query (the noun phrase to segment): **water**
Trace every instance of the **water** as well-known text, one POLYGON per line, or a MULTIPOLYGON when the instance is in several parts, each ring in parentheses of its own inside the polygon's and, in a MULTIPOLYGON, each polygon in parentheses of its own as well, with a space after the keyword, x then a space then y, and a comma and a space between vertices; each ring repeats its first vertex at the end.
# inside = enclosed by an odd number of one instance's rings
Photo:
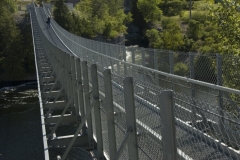
POLYGON ((11 87, 5 87, 0 89, 0 160, 43 160, 44 158, 43 146, 41 124, 40 113, 38 97, 37 86, 37 82, 33 82, 11 87))
MULTIPOLYGON (((37 84, 36 82, 32 82, 12 87, 6 87, 0 88, 0 160, 43 160, 44 158, 43 144, 41 127, 40 110, 38 97, 37 84)), ((73 147, 70 151, 67 160, 91 160, 93 159, 90 153, 84 150, 83 148, 73 147)), ((65 149, 58 148, 60 149, 51 149, 49 153, 50 155, 50 159, 54 160, 57 159, 57 155, 63 155, 65 149)), ((67 135, 66 133, 74 135, 76 128, 68 127, 58 127, 59 134, 67 135)))

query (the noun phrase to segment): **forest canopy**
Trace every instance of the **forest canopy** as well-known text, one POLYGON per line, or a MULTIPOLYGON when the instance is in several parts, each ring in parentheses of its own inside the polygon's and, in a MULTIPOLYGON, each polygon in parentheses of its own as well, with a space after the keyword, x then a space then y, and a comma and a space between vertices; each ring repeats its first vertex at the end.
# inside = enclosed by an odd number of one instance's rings
POLYGON ((126 24, 132 21, 131 13, 125 14, 123 6, 123 0, 81 0, 76 6, 71 13, 65 4, 63 0, 57 0, 55 3, 54 16, 56 21, 62 26, 66 29, 80 36, 92 38, 98 35, 102 35, 108 38, 115 38, 121 34, 125 34, 127 29, 126 24))
POLYGON ((14 20, 14 14, 16 10, 16 6, 15 1, 1 0, 0 3, 0 38, 0 81, 5 80, 17 80, 22 79, 28 75, 35 72, 34 63, 34 59, 32 42, 31 33, 31 27, 29 23, 23 28, 19 28, 20 24, 17 24, 14 20))

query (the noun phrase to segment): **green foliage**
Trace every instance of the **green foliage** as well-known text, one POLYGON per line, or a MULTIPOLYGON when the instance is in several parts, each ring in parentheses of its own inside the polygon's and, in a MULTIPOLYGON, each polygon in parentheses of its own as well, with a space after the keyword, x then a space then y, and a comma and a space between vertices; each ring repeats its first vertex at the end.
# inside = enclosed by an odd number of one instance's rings
POLYGON ((0 3, 1 8, 0 13, 0 48, 0 81, 3 80, 16 80, 21 79, 29 73, 33 73, 35 71, 33 57, 33 53, 31 35, 30 25, 27 26, 22 32, 18 28, 14 21, 12 11, 8 6, 2 6, 3 2, 2 0, 0 3))
POLYGON ((197 40, 201 38, 204 32, 204 25, 199 22, 200 21, 190 20, 188 25, 187 32, 188 37, 191 38, 196 41, 197 40))
POLYGON ((93 33, 92 32, 88 32, 93 30, 86 29, 90 27, 91 27, 89 21, 85 20, 87 19, 80 18, 80 17, 75 11, 72 15, 74 23, 74 25, 72 27, 73 31, 72 32, 77 35, 85 37, 93 35, 93 33))
POLYGON ((154 48, 160 48, 159 44, 161 43, 160 34, 158 30, 156 29, 150 29, 152 30, 147 30, 146 32, 146 36, 147 36, 151 46, 154 48))
POLYGON ((146 22, 154 22, 158 20, 160 20, 162 13, 162 12, 158 6, 161 2, 161 0, 138 0, 137 5, 137 6, 142 14, 146 22))
MULTIPOLYGON (((126 14, 124 13, 123 6, 123 1, 121 0, 107 0, 103 1, 95 0, 83 0, 77 4, 75 8, 74 15, 74 20, 78 19, 78 21, 74 23, 81 28, 77 28, 81 30, 82 30, 81 35, 88 37, 93 37, 97 35, 101 34, 108 38, 115 38, 120 35, 126 33, 127 28, 125 25, 132 21, 131 15, 130 13, 126 14), (85 25, 78 24, 81 23, 85 25)), ((76 31, 76 26, 75 28, 75 33, 76 31)))
POLYGON ((186 1, 178 0, 173 0, 171 1, 165 1, 160 4, 160 8, 163 12, 163 15, 170 16, 172 16, 179 15, 183 10, 184 9, 187 7, 187 3, 186 1))
POLYGON ((68 8, 64 3, 64 0, 57 0, 55 3, 55 8, 53 12, 54 18, 60 26, 61 26, 67 30, 71 31, 73 30, 72 26, 73 28, 73 19, 71 14, 68 8))
POLYGON ((174 74, 181 76, 187 76, 188 72, 189 69, 187 65, 182 62, 178 62, 180 63, 176 63, 174 66, 174 74))
POLYGON ((192 20, 192 22, 189 22, 189 24, 186 32, 188 37, 186 38, 194 40, 194 43, 190 46, 188 51, 195 51, 203 53, 218 53, 222 52, 221 45, 220 46, 221 39, 219 39, 219 32, 217 32, 217 26, 207 19, 206 19, 204 23, 200 23, 199 21, 192 20))
POLYGON ((219 32, 219 37, 221 40, 221 45, 224 53, 238 54, 239 55, 240 54, 239 50, 240 40, 240 26, 239 28, 240 18, 238 8, 240 8, 239 4, 235 3, 235 1, 231 0, 223 0, 221 4, 217 9, 212 8, 210 14, 212 23, 216 24, 217 28, 216 27, 218 34, 219 32))
POLYGON ((10 14, 15 12, 17 10, 17 6, 16 5, 15 0, 1 0, 0 3, 0 12, 6 9, 7 10, 11 13, 10 14))
POLYGON ((123 10, 120 10, 116 13, 116 17, 113 17, 113 16, 108 15, 107 18, 106 22, 105 23, 105 28, 103 34, 108 37, 113 38, 117 37, 119 34, 120 33, 126 33, 127 27, 124 25, 122 25, 126 20, 128 24, 128 20, 129 22, 131 15, 130 17, 130 13, 127 18, 124 13, 123 10), (118 21, 116 21, 116 18, 117 16, 118 17, 118 21))
POLYGON ((183 40, 183 44, 180 49, 182 51, 187 52, 191 50, 194 43, 194 40, 192 39, 187 38, 189 37, 184 36, 183 40))
POLYGON ((172 50, 178 50, 183 44, 183 38, 179 24, 173 20, 169 19, 163 19, 162 22, 162 26, 163 30, 164 31, 160 32, 155 29, 148 30, 146 31, 146 35, 149 39, 150 45, 154 47, 154 48, 158 48, 172 50))
MULTIPOLYGON (((240 83, 239 79, 240 75, 239 70, 240 65, 239 64, 239 58, 240 52, 239 48, 240 44, 240 34, 239 21, 240 23, 239 8, 240 8, 239 3, 235 3, 235 1, 231 0, 223 0, 220 4, 218 8, 214 8, 212 7, 210 12, 210 16, 211 24, 212 22, 216 26, 216 32, 218 33, 218 37, 216 37, 220 40, 218 43, 219 50, 221 50, 220 54, 227 54, 223 60, 223 80, 224 86, 225 86, 236 89, 240 89, 239 85, 240 83)), ((240 97, 235 95, 231 95, 231 99, 239 101, 240 97)))
MULTIPOLYGON (((230 0, 225 0, 218 4, 218 8, 212 6, 208 17, 204 24, 204 33, 201 41, 199 40, 195 42, 192 48, 199 51, 203 53, 213 53, 230 54, 233 56, 226 56, 223 60, 222 73, 223 71, 223 85, 231 88, 240 89, 239 86, 240 82, 239 81, 240 74, 239 73, 239 68, 240 68, 237 56, 239 55, 240 34, 239 24, 240 20, 238 8, 239 8, 238 4, 234 3, 234 1, 230 0)), ((207 76, 207 72, 212 73, 209 75, 215 75, 210 60, 202 59, 204 60, 199 60, 199 64, 195 65, 199 67, 203 67, 201 70, 206 70, 205 76, 206 77, 200 76, 205 73, 198 73, 198 79, 213 83, 215 81, 212 77, 207 76), (209 68, 210 72, 205 69, 209 68)), ((235 100, 239 100, 240 98, 232 95, 231 97, 235 100)))
POLYGON ((122 10, 123 12, 124 7, 123 9, 124 3, 123 5, 123 0, 106 0, 107 3, 109 7, 109 14, 114 16, 118 16, 117 13, 117 11, 122 10))

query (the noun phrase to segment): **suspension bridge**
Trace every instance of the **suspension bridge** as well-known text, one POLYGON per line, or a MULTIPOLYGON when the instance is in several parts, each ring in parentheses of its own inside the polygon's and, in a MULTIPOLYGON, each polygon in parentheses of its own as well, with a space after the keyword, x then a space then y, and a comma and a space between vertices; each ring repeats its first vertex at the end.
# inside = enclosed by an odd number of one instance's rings
MULTIPOLYGON (((222 76, 221 69, 217 68, 217 85, 200 81, 194 80, 194 71, 190 68, 190 78, 173 75, 173 54, 169 52, 169 72, 160 71, 161 59, 158 58, 162 51, 154 49, 148 49, 103 43, 79 37, 63 29, 52 18, 50 29, 46 25, 46 17, 51 14, 50 5, 44 4, 42 8, 31 4, 29 8, 33 38, 41 116, 43 141, 44 146, 43 151, 46 160, 51 159, 134 159, 170 159, 240 159, 240 111, 239 102, 231 97, 240 96, 240 91, 222 86, 222 76)), ((221 57, 216 55, 216 63, 221 67, 221 57)), ((193 66, 193 55, 188 55, 190 66, 193 66)))

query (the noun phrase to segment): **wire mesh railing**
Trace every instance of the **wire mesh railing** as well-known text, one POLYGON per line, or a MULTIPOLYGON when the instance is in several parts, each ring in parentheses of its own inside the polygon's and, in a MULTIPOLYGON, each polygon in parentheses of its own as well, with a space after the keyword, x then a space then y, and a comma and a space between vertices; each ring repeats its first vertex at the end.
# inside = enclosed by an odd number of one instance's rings
MULTIPOLYGON (((134 77, 134 96, 137 128, 138 134, 137 143, 139 159, 155 159, 162 158, 162 145, 160 111, 158 95, 164 90, 169 89, 173 90, 175 103, 174 112, 176 120, 176 133, 177 151, 179 156, 184 159, 239 159, 239 153, 240 141, 239 136, 240 132, 239 115, 239 99, 240 91, 233 87, 229 88, 220 86, 227 83, 225 75, 228 73, 234 73, 238 74, 236 69, 230 71, 223 68, 229 64, 233 57, 225 59, 219 55, 209 56, 192 53, 179 53, 168 51, 130 47, 101 43, 79 37, 68 32, 59 26, 53 19, 52 28, 54 31, 70 51, 75 54, 76 57, 88 62, 88 72, 91 73, 90 68, 91 64, 97 64, 98 70, 98 81, 101 100, 101 116, 105 157, 110 157, 108 138, 106 118, 107 112, 104 99, 104 84, 103 75, 104 69, 111 69, 112 73, 112 89, 113 101, 115 116, 116 147, 120 148, 127 132, 126 125, 126 114, 124 102, 123 78, 130 76, 134 77), (192 80, 197 79, 202 81, 192 80)), ((66 54, 48 41, 42 35, 46 51, 56 54, 55 57, 62 57, 61 63, 66 63, 66 54)), ((123 159, 128 158, 128 149, 125 145, 122 154, 123 159)), ((91 90, 93 81, 91 74, 88 73, 91 90)), ((65 91, 69 93, 69 86, 62 82, 65 91)), ((93 128, 96 128, 94 117, 92 121, 93 128)), ((231 84, 238 83, 236 77, 231 84)), ((95 136, 97 131, 92 129, 95 136)), ((94 110, 91 115, 95 115, 94 110)))
MULTIPOLYGON (((239 56, 235 55, 206 54, 204 54, 193 52, 185 52, 156 49, 136 47, 127 47, 123 46, 99 42, 79 37, 67 31, 60 26, 54 22, 52 26, 56 31, 63 41, 74 53, 78 53, 80 49, 74 45, 74 43, 79 44, 83 47, 89 48, 90 50, 116 58, 120 60, 125 60, 125 61, 144 66, 161 71, 186 77, 214 84, 220 85, 231 88, 236 88, 240 83, 239 77, 240 73, 238 71, 240 66, 238 60, 239 62, 239 56), (217 77, 223 79, 223 84, 218 84, 217 82, 217 77), (218 67, 221 67, 222 73, 219 72, 218 67), (121 53, 122 51, 126 51, 126 53, 121 53)), ((46 6, 49 15, 52 11, 46 6)))

